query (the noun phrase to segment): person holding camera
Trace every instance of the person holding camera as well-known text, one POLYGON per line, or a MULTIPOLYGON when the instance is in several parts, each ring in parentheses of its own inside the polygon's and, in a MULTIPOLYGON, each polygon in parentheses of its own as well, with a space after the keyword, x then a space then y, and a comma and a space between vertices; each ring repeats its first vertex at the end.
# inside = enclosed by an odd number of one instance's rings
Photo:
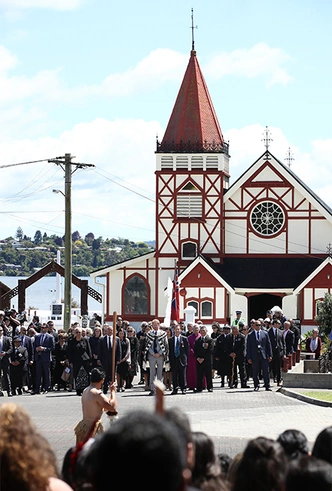
POLYGON ((248 362, 252 367, 252 376, 254 384, 254 390, 259 391, 259 378, 261 369, 262 371, 265 389, 267 391, 271 391, 270 384, 269 364, 272 360, 272 348, 268 332, 261 329, 261 321, 255 320, 254 329, 247 335, 247 358, 248 362))

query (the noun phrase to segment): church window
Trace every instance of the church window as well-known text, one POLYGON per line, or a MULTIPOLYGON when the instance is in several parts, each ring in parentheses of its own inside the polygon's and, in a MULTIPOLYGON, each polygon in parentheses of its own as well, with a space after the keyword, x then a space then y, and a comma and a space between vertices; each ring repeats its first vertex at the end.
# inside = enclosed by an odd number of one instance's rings
POLYGON ((187 242, 182 245, 182 258, 185 259, 190 258, 195 258, 197 254, 197 247, 195 243, 191 242, 187 242))
POLYGON ((212 317, 212 302, 208 301, 205 301, 201 303, 201 317, 212 317))
POLYGON ((189 303, 188 301, 188 306, 194 307, 196 311, 195 313, 195 317, 199 316, 198 315, 198 302, 194 301, 190 301, 189 303))
POLYGON ((275 234, 279 232, 283 226, 285 220, 284 213, 280 206, 274 202, 264 201, 255 206, 251 213, 251 224, 254 229, 258 234, 266 236, 270 236, 275 234))
POLYGON ((176 206, 177 218, 189 218, 202 217, 203 209, 203 203, 202 196, 200 192, 193 183, 189 182, 179 191, 179 194, 177 195, 176 206))
POLYGON ((143 279, 136 275, 133 276, 126 282, 124 292, 124 310, 125 314, 148 314, 148 291, 147 286, 143 279))

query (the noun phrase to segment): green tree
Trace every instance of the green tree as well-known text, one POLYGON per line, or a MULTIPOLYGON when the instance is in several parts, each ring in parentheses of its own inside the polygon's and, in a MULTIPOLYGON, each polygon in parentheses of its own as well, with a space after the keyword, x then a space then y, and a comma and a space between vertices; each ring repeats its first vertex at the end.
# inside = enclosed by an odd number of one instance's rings
POLYGON ((40 230, 37 230, 34 236, 34 242, 36 246, 38 246, 42 243, 43 239, 43 238, 42 234, 40 230))
POLYGON ((24 235, 22 228, 19 226, 17 229, 15 236, 15 238, 19 241, 21 241, 23 239, 24 235))
POLYGON ((332 329, 332 294, 328 293, 325 293, 324 300, 318 302, 318 313, 315 319, 316 323, 320 328, 321 333, 327 336, 329 335, 332 329))
POLYGON ((85 237, 85 241, 88 246, 91 246, 93 241, 95 237, 93 233, 92 232, 88 233, 85 237))

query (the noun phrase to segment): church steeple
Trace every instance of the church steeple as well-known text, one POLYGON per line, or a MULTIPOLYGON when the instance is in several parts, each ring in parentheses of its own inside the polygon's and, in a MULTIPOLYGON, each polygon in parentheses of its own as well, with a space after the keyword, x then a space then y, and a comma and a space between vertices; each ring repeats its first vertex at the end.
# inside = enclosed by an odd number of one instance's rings
POLYGON ((219 152, 228 154, 228 144, 224 142, 223 136, 215 110, 205 81, 197 59, 195 50, 191 50, 189 62, 170 118, 163 138, 161 143, 157 144, 157 152, 184 152, 188 153, 219 152))

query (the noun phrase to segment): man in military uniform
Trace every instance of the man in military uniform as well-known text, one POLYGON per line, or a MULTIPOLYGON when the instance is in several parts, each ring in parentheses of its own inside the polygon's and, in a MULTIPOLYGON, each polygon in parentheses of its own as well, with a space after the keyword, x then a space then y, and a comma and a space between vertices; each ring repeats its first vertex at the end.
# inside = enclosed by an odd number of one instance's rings
POLYGON ((233 321, 231 325, 231 327, 235 326, 239 327, 239 322, 242 322, 245 326, 246 322, 245 320, 242 316, 242 312, 241 310, 237 310, 236 313, 236 317, 233 321))

